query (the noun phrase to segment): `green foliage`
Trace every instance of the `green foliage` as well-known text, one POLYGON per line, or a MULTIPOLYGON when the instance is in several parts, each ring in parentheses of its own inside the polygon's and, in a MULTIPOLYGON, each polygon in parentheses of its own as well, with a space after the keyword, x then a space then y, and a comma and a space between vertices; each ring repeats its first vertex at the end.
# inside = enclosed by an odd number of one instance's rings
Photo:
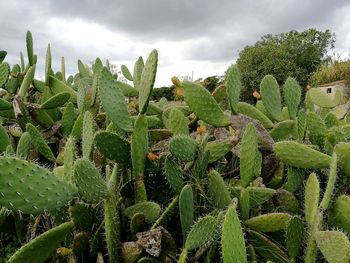
POLYGON ((333 63, 329 65, 324 65, 319 69, 315 72, 313 73, 312 78, 312 83, 315 85, 320 85, 329 83, 337 81, 345 80, 347 84, 350 84, 350 60, 346 60, 348 61, 336 61, 333 63))
POLYGON ((251 93, 258 88, 261 81, 266 74, 272 74, 276 79, 281 86, 289 76, 294 77, 300 84, 303 87, 310 83, 311 77, 314 71, 316 71, 323 62, 328 59, 327 54, 328 50, 333 47, 335 41, 335 37, 329 30, 321 31, 312 28, 301 32, 295 31, 291 31, 276 35, 265 35, 253 45, 247 46, 240 52, 237 62, 238 67, 241 73, 243 86, 251 93))

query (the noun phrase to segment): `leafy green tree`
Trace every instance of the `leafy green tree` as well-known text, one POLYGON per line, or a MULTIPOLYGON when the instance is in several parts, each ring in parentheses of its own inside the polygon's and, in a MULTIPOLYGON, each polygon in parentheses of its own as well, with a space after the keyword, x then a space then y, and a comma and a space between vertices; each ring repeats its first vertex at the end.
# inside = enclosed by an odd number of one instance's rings
POLYGON ((328 50, 334 47, 335 39, 335 35, 330 30, 320 31, 313 28, 300 32, 293 30, 289 32, 275 35, 268 34, 264 36, 252 46, 246 46, 239 54, 237 64, 242 76, 242 83, 244 87, 242 97, 247 100, 252 99, 252 95, 253 90, 258 89, 261 81, 264 76, 268 74, 274 75, 280 85, 283 84, 287 77, 291 76, 297 79, 301 86, 305 86, 310 83, 312 74, 323 64, 331 58, 327 54, 328 50))

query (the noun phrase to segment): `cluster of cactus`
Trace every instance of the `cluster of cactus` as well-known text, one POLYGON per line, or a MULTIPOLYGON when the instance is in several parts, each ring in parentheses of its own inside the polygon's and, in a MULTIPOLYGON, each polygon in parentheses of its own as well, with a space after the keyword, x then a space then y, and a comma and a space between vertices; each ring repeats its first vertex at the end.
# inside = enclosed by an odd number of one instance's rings
POLYGON ((319 262, 325 259, 330 263, 350 261, 350 243, 346 235, 350 232, 350 196, 345 195, 349 192, 350 158, 350 115, 337 106, 343 101, 339 93, 332 99, 317 89, 312 89, 305 95, 305 105, 301 104, 302 90, 294 78, 288 78, 282 87, 283 99, 277 82, 273 76, 267 75, 260 84, 261 99, 254 106, 240 101, 241 85, 239 70, 233 65, 227 72, 225 85, 219 87, 212 94, 197 82, 181 82, 176 78, 171 79, 184 100, 170 101, 164 100, 150 101, 157 71, 158 53, 153 49, 145 63, 141 56, 136 60, 132 74, 125 64, 121 66, 123 82, 98 57, 91 67, 78 61, 78 74, 66 78, 64 57, 60 71, 53 72, 50 45, 47 49, 44 80, 35 79, 36 57, 31 33, 26 34, 27 60, 21 52, 21 65, 10 66, 6 61, 6 52, 0 52, 0 198, 0 226, 3 248, 15 242, 18 249, 14 254, 0 253, 6 262, 144 262, 221 262, 225 263, 264 262, 319 262))

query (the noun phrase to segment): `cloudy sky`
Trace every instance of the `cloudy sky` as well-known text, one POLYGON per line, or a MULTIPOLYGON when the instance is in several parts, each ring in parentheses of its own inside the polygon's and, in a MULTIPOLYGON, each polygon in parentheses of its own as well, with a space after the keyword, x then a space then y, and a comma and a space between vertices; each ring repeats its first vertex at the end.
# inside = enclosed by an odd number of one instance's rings
POLYGON ((22 1, 18 0, 0 0, 0 48, 8 52, 7 60, 10 64, 19 63, 19 51, 25 51, 25 34, 28 29, 33 33, 35 51, 38 55, 38 75, 42 74, 44 66, 44 57, 47 44, 51 44, 54 70, 59 70, 60 59, 63 55, 66 60, 68 73, 75 73, 77 69, 77 59, 81 59, 84 63, 89 63, 97 57, 108 59, 118 66, 125 64, 132 69, 135 60, 141 55, 145 58, 154 47, 159 50, 159 66, 156 83, 157 86, 170 85, 170 77, 175 76, 191 75, 193 70, 195 79, 212 75, 222 75, 226 68, 237 59, 238 53, 244 46, 253 44, 264 34, 285 32, 293 29, 302 30, 312 27, 323 30, 328 29, 335 33, 337 38, 335 52, 345 57, 349 56, 350 48, 350 0, 283 0, 176 0, 89 0, 85 1, 49 0, 22 1))

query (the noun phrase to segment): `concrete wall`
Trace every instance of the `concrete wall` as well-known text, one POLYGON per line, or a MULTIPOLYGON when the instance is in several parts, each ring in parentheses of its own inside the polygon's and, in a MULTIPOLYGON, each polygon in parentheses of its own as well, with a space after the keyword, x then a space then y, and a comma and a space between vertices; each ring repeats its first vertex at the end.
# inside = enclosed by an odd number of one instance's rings
POLYGON ((346 85, 344 81, 339 81, 335 82, 319 86, 320 91, 321 90, 333 99, 334 99, 336 91, 338 91, 338 90, 342 93, 343 97, 343 101, 341 102, 345 103, 349 100, 350 96, 350 87, 346 85))

